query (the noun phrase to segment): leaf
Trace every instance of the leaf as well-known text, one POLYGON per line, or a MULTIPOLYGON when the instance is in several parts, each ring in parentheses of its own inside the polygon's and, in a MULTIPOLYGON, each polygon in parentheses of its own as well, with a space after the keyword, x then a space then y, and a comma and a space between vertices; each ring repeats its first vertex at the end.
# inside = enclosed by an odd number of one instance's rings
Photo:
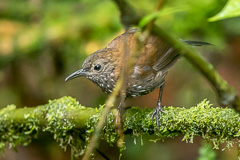
POLYGON ((225 19, 235 17, 240 16, 240 1, 238 0, 229 0, 222 10, 216 15, 208 19, 211 22, 225 19))
POLYGON ((144 17, 142 19, 139 23, 139 27, 142 28, 146 26, 146 25, 152 21, 153 21, 163 16, 165 16, 173 14, 177 12, 179 12, 187 10, 187 7, 185 6, 181 6, 183 7, 175 7, 169 8, 155 12, 144 17))

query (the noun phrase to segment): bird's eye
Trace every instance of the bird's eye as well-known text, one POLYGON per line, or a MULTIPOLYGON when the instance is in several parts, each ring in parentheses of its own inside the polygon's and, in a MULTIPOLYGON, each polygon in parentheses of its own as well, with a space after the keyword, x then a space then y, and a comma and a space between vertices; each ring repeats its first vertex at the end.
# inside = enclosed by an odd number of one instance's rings
POLYGON ((94 66, 94 70, 99 71, 101 69, 101 65, 99 64, 98 64, 94 66))

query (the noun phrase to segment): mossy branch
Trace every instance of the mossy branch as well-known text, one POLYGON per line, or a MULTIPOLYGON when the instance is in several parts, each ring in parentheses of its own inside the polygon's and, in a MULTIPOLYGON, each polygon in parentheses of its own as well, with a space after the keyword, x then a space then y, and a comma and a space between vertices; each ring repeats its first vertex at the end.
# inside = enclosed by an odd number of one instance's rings
MULTIPOLYGON (((16 109, 14 104, 0 110, 0 146, 3 151, 7 143, 14 148, 19 145, 26 145, 30 143, 33 138, 36 138, 39 132, 49 132, 53 134, 55 139, 59 142, 61 147, 66 148, 67 146, 71 146, 76 156, 81 155, 85 150, 90 136, 93 132, 103 109, 103 105, 98 109, 82 107, 76 100, 70 97, 65 97, 51 101, 48 104, 36 107, 16 109)), ((225 108, 212 108, 210 104, 205 100, 198 105, 189 109, 171 107, 163 108, 166 113, 162 113, 160 120, 161 124, 159 129, 156 128, 155 121, 151 120, 153 109, 142 109, 135 107, 128 108, 125 113, 123 127, 124 133, 129 134, 135 137, 140 137, 144 134, 154 134, 160 139, 178 136, 179 134, 183 134, 184 136, 183 140, 192 142, 194 136, 202 136, 204 140, 211 141, 215 146, 216 149, 220 143, 227 142, 227 147, 231 147, 234 139, 239 138, 240 134, 239 127, 240 129, 240 116, 233 109, 225 108)), ((110 143, 115 143, 119 137, 114 126, 114 115, 116 110, 113 110, 108 117, 101 134, 101 138, 106 140, 110 143)))

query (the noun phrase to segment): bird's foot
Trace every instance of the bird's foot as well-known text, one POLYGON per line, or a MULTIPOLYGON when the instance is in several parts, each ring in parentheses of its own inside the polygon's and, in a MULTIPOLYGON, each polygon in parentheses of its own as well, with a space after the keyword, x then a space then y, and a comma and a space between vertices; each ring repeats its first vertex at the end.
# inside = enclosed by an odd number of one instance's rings
POLYGON ((160 125, 159 118, 160 120, 160 116, 159 112, 165 113, 167 113, 163 111, 161 106, 159 106, 161 105, 157 106, 153 113, 151 117, 151 118, 153 122, 155 115, 156 117, 157 128, 159 129, 160 125))

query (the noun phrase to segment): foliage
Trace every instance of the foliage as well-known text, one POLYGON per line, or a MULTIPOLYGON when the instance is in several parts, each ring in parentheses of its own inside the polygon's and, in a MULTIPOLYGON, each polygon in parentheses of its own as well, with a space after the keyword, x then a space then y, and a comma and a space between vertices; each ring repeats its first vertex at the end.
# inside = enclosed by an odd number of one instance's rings
POLYGON ((237 0, 229 0, 222 10, 218 14, 213 17, 209 18, 210 23, 211 22, 214 21, 221 20, 234 17, 240 16, 240 2, 237 0))

